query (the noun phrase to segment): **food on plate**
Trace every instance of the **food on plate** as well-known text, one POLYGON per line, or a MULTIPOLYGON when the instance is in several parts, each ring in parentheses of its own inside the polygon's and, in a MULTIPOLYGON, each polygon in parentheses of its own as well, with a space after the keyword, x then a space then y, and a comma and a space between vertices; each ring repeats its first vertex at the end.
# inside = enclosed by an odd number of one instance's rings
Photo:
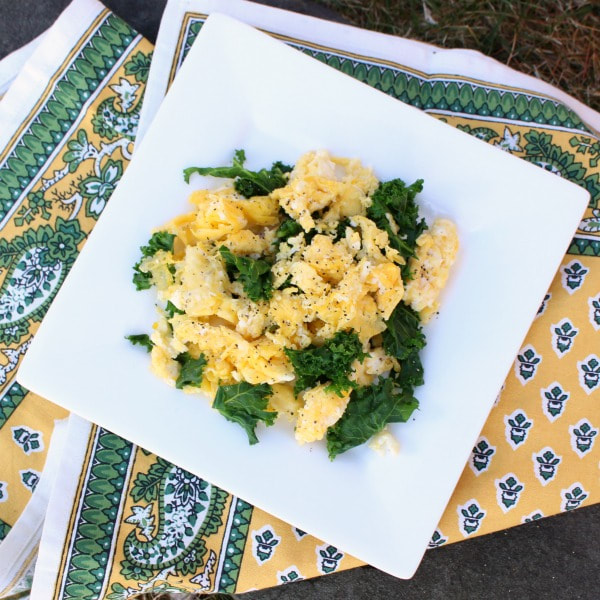
POLYGON ((277 161, 270 168, 252 172, 245 167, 245 152, 237 149, 231 167, 192 167, 183 171, 187 183, 196 174, 226 179, 219 188, 195 190, 189 198, 194 210, 176 217, 153 234, 134 269, 133 282, 138 290, 156 289, 158 317, 151 334, 128 335, 128 339, 150 351, 152 372, 169 384, 187 392, 203 392, 213 398, 213 408, 245 429, 251 444, 257 443, 257 424, 272 425, 279 414, 295 423, 295 437, 300 444, 326 439, 330 459, 366 441, 380 451, 396 447, 386 425, 407 421, 418 405, 413 389, 425 381, 419 353, 426 343, 421 325, 439 309, 439 294, 445 285, 458 249, 458 236, 453 222, 437 218, 429 228, 420 215, 415 198, 422 189, 422 179, 409 186, 399 179, 381 183, 359 160, 333 156, 324 150, 303 154, 293 168, 277 161))

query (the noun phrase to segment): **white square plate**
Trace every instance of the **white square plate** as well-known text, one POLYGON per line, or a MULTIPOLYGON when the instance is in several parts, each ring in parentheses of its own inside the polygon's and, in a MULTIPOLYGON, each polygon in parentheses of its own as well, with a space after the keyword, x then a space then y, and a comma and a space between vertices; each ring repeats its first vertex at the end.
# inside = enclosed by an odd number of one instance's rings
POLYGON ((29 349, 17 379, 27 388, 209 480, 294 525, 395 576, 408 578, 414 573, 506 375, 587 204, 588 192, 469 136, 356 81, 247 26, 221 15, 209 17, 152 125, 29 349), (427 214, 447 216, 457 222, 462 250, 444 295, 440 316, 425 328, 429 342, 423 354, 426 384, 416 391, 422 406, 408 424, 393 426, 401 447, 400 455, 382 458, 364 446, 329 461, 323 444, 299 447, 285 424, 257 430, 261 442, 250 448, 244 431, 211 409, 206 399, 169 388, 149 372, 149 357, 123 339, 126 334, 148 332, 155 317, 152 292, 136 292, 131 282, 132 268, 152 229, 188 209, 187 196, 210 180, 183 183, 182 170, 187 166, 228 164, 235 148, 245 148, 250 169, 269 165, 274 159, 292 163, 307 150, 325 148, 338 155, 355 157, 372 166, 380 179, 426 180, 421 200, 427 214))

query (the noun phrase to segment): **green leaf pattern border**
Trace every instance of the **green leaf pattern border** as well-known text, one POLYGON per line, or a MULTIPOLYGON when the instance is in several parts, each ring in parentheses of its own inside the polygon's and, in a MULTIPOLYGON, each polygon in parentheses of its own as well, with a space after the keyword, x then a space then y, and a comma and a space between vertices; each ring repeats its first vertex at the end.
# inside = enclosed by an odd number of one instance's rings
POLYGON ((1 429, 23 400, 27 393, 26 389, 22 387, 19 383, 15 382, 12 386, 6 388, 2 392, 0 398, 0 427, 1 429))
POLYGON ((124 500, 128 473, 133 459, 133 444, 101 428, 94 428, 91 446, 90 460, 84 465, 83 487, 78 499, 77 523, 66 546, 61 567, 62 579, 55 593, 55 598, 79 600, 99 597, 109 564, 108 559, 112 545, 115 525, 121 504, 124 500))

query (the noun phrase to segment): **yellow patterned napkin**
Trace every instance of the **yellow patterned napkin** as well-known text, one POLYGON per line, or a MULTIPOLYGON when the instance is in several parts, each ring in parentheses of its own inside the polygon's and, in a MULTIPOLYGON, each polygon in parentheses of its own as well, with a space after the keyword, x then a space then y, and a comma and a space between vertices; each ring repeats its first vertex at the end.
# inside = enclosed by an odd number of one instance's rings
MULTIPOLYGON (((346 28, 247 3, 199 1, 168 4, 155 54, 142 119, 147 124, 212 7, 268 30, 300 50, 502 149, 578 183, 590 191, 592 201, 502 391, 431 542, 432 548, 600 501, 599 461, 600 287, 600 141, 593 129, 582 120, 598 116, 564 98, 561 103, 534 83, 527 89, 515 88, 530 81, 485 59, 454 53, 447 59, 419 44, 346 28), (482 73, 493 75, 498 84, 482 81, 482 73)), ((0 465, 5 502, 0 496, 0 515, 6 531, 20 529, 28 499, 26 471, 42 473, 54 421, 65 413, 13 383, 14 371, 38 323, 126 167, 132 151, 150 59, 151 46, 94 0, 77 0, 51 31, 55 37, 30 60, 41 62, 37 81, 19 78, 0 105, 0 198, 4 211, 2 223, 0 317, 5 376, 0 407, 0 448, 12 458, 0 465)), ((71 416, 66 446, 49 503, 35 576, 33 598, 103 598, 119 600, 147 590, 240 592, 333 572, 361 564, 342 550, 316 539, 109 432, 71 416)), ((12 568, 12 588, 35 554, 30 540, 30 554, 12 568)), ((0 553, 15 553, 21 535, 0 544, 0 553)), ((517 268, 528 268, 526 254, 517 268)))

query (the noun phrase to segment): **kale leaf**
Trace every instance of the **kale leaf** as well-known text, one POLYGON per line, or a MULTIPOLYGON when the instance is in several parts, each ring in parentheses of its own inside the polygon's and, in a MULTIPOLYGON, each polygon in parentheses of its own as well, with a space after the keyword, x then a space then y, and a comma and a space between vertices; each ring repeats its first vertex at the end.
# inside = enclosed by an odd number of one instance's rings
POLYGON ((395 179, 380 184, 372 196, 372 203, 367 210, 367 217, 375 222, 378 228, 387 231, 391 246, 400 252, 407 262, 402 269, 403 278, 410 278, 410 271, 408 265, 408 258, 415 255, 416 240, 427 227, 425 221, 419 218, 419 211, 415 199, 417 193, 422 192, 423 182, 421 178, 408 187, 401 179, 395 179), (389 214, 398 227, 399 234, 395 232, 389 220, 389 214))
POLYGON ((295 391, 296 395, 305 389, 327 381, 332 381, 327 389, 336 393, 341 396, 343 391, 356 385, 347 378, 352 370, 352 362, 357 358, 361 363, 368 355, 363 352, 362 345, 356 332, 339 331, 321 346, 317 347, 312 345, 302 350, 284 349, 286 355, 292 364, 296 375, 295 391))
POLYGON ((253 259, 249 257, 242 257, 234 255, 227 247, 221 246, 219 251, 225 262, 229 277, 238 279, 242 284, 245 291, 249 298, 255 302, 257 302, 262 299, 269 300, 272 296, 273 287, 272 283, 271 264, 264 259, 253 259))
POLYGON ((270 386, 264 383, 256 385, 244 382, 231 385, 219 386, 213 405, 227 420, 237 423, 245 429, 251 446, 259 441, 254 430, 259 421, 264 421, 268 427, 274 424, 278 412, 266 410, 268 403, 268 398, 272 392, 270 386))
POLYGON ((138 345, 142 346, 146 348, 147 352, 151 352, 154 345, 150 338, 147 334, 135 334, 124 337, 133 345, 138 345))
POLYGON ((299 223, 286 216, 276 231, 273 243, 276 252, 278 252, 281 243, 285 242, 290 238, 302 233, 303 233, 305 242, 307 246, 311 243, 313 238, 319 233, 316 228, 305 231, 299 223))
POLYGON ((346 218, 341 219, 338 224, 336 228, 336 233, 334 239, 334 243, 346 237, 346 233, 347 227, 351 227, 351 223, 349 217, 344 217, 346 218))
POLYGON ((235 150, 232 167, 189 167, 184 170, 184 180, 188 184, 192 174, 209 175, 216 177, 231 178, 235 179, 234 184, 235 190, 248 199, 253 196, 267 195, 274 190, 286 186, 288 179, 287 175, 293 168, 278 161, 274 162, 269 170, 263 168, 257 172, 251 171, 243 167, 246 159, 244 150, 235 150))
MULTIPOLYGON (((173 251, 173 247, 175 235, 164 231, 154 233, 150 239, 147 245, 140 247, 143 258, 153 256, 158 250, 173 251)), ((140 270, 140 265, 142 261, 140 260, 133 266, 134 274, 132 279, 135 286, 138 291, 151 288, 152 283, 152 277, 151 273, 144 272, 140 270)))
POLYGON ((144 257, 153 256, 157 251, 162 250, 172 252, 174 243, 175 235, 164 231, 153 233, 147 245, 140 248, 144 257))
POLYGON ((332 460, 340 454, 354 447, 362 444, 379 432, 389 423, 406 422, 418 406, 418 402, 409 390, 397 392, 394 389, 394 382, 389 379, 380 379, 378 383, 365 387, 360 387, 352 391, 349 402, 343 415, 336 423, 327 430, 327 446, 329 457, 332 460))
POLYGON ((292 283, 292 275, 288 275, 288 276, 285 280, 279 287, 275 287, 274 289, 278 290, 282 290, 293 287, 297 290, 293 294, 303 293, 303 292, 296 284, 292 283))
POLYGON ((420 357, 420 351, 425 345, 425 337, 422 331, 418 313, 401 301, 395 308, 386 324, 387 328, 383 333, 383 347, 387 354, 397 359, 400 365, 400 371, 391 373, 389 378, 380 378, 378 382, 370 386, 357 388, 352 391, 348 405, 340 420, 327 430, 327 447, 331 459, 353 447, 360 445, 382 430, 389 423, 406 421, 418 406, 418 402, 413 395, 415 387, 423 384, 423 369, 420 357))
POLYGON ((135 286, 137 291, 145 290, 151 288, 152 282, 152 277, 151 273, 143 272, 139 269, 140 262, 133 266, 134 274, 132 280, 135 286))
POLYGON ((176 388, 181 390, 184 386, 201 387, 203 371, 207 363, 207 360, 204 354, 200 354, 198 358, 194 359, 188 352, 184 352, 176 357, 176 361, 181 365, 181 369, 176 381, 176 388))
POLYGON ((297 222, 291 218, 285 217, 276 231, 274 244, 278 252, 280 244, 286 241, 291 237, 293 237, 303 232, 302 226, 297 222))
POLYGON ((394 309, 389 319, 386 323, 387 328, 383 333, 383 347, 387 354, 397 359, 400 364, 400 372, 394 375, 397 384, 404 388, 418 386, 424 384, 423 369, 419 353, 426 343, 425 337, 422 332, 418 313, 401 301, 394 309))
POLYGON ((399 302, 394 309, 386 323, 386 329, 383 333, 383 346, 387 354, 401 360, 405 359, 414 349, 420 350, 425 347, 426 342, 424 334, 422 333, 419 314, 408 305, 403 302, 399 302))
POLYGON ((170 300, 168 300, 165 307, 165 312, 168 317, 168 318, 172 318, 176 314, 185 314, 185 311, 181 310, 174 305, 170 300))

